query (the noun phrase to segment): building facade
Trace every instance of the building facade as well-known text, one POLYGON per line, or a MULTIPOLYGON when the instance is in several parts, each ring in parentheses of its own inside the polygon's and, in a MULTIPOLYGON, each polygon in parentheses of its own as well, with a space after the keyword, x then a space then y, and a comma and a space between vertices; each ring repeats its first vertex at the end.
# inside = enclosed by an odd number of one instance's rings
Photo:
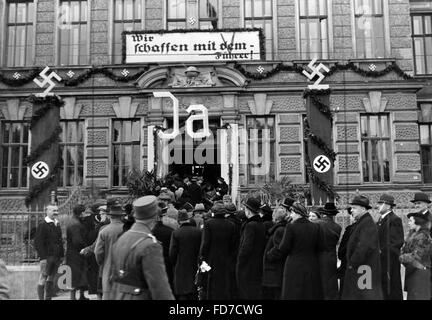
MULTIPOLYGON (((295 68, 303 67, 315 58, 333 70, 323 81, 331 90, 329 106, 333 114, 333 150, 338 154, 334 163, 334 187, 344 204, 357 191, 370 196, 373 203, 384 191, 393 194, 398 204, 407 204, 416 191, 432 191, 431 125, 432 91, 428 82, 432 69, 432 1, 384 0, 136 0, 0 0, 0 133, 1 143, 0 166, 0 209, 6 211, 22 209, 28 188, 29 170, 24 163, 31 139, 28 123, 33 113, 27 97, 42 90, 32 81, 25 81, 47 66, 61 77, 52 91, 66 102, 61 109, 61 150, 64 163, 58 183, 60 193, 76 185, 102 188, 112 195, 125 195, 125 177, 130 169, 156 170, 161 176, 171 170, 183 173, 201 169, 193 162, 187 167, 173 166, 164 162, 167 150, 154 132, 157 126, 170 127, 173 122, 172 99, 153 96, 155 91, 169 91, 179 100, 181 125, 188 118, 188 106, 202 104, 207 108, 210 126, 217 134, 218 143, 213 150, 223 162, 207 168, 207 172, 222 176, 231 186, 235 197, 287 176, 295 184, 308 185, 305 154, 306 143, 303 119, 307 113, 303 92, 311 82, 295 68), (185 34, 197 30, 262 28, 265 53, 261 61, 187 62, 125 64, 122 58, 122 32, 186 29, 185 34), (269 167, 263 175, 253 175, 255 159, 269 167), (191 83, 186 70, 193 66, 198 77, 191 83)), ((181 149, 188 150, 184 141, 181 149)))

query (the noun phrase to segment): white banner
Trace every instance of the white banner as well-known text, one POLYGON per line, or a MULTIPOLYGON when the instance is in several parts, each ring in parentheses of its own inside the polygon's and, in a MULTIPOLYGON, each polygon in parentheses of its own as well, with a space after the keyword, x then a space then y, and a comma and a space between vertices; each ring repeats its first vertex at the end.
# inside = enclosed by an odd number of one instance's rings
POLYGON ((261 53, 260 46, 260 32, 258 31, 208 32, 199 32, 193 31, 185 33, 181 32, 159 33, 141 33, 124 32, 125 50, 125 63, 148 63, 171 62, 218 61, 255 61, 260 60, 261 53))

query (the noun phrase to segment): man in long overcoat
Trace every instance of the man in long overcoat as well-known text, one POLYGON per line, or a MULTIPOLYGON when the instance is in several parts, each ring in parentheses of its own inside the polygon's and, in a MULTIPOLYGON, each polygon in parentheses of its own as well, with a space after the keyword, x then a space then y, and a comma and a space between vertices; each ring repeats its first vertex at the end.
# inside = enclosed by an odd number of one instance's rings
POLYGON ((167 277, 161 244, 156 239, 151 233, 160 210, 156 196, 145 196, 137 199, 133 202, 135 222, 131 229, 122 234, 113 247, 112 262, 113 260, 113 270, 112 297, 116 300, 172 300, 174 299, 167 277))
POLYGON ((110 224, 104 227, 98 234, 94 251, 95 257, 98 265, 102 267, 102 300, 111 300, 111 283, 110 279, 112 271, 111 269, 112 263, 112 250, 114 244, 123 232, 123 222, 121 220, 125 213, 119 201, 111 205, 110 210, 107 214, 110 216, 110 224))
POLYGON ((79 289, 80 295, 80 300, 88 300, 84 293, 88 286, 86 257, 79 252, 87 246, 86 230, 81 221, 84 218, 85 206, 79 204, 73 208, 73 216, 66 229, 67 242, 66 251, 66 264, 71 267, 72 277, 72 283, 71 300, 76 300, 76 290, 79 289))
POLYGON ((170 244, 169 254, 174 270, 174 293, 178 300, 197 300, 197 289, 194 283, 195 277, 198 267, 198 259, 201 242, 201 230, 193 225, 190 220, 188 213, 184 210, 180 210, 178 220, 180 227, 172 233, 170 244))
POLYGON ((380 217, 377 224, 378 228, 381 257, 381 276, 383 296, 384 300, 403 300, 403 296, 402 289, 399 257, 401 248, 404 242, 404 234, 402 220, 391 210, 394 206, 394 199, 391 195, 383 194, 378 202, 378 206, 380 217))
POLYGON ((321 275, 321 279, 323 287, 323 296, 325 300, 339 300, 339 296, 337 268, 337 260, 336 247, 339 241, 342 229, 342 227, 334 221, 334 217, 339 212, 333 203, 330 202, 325 204, 324 208, 319 208, 318 211, 323 217, 317 221, 321 228, 325 239, 325 245, 324 249, 320 254, 319 258, 321 275))
POLYGON ((236 272, 239 296, 240 299, 262 299, 262 283, 263 261, 263 256, 266 243, 266 230, 259 215, 261 203, 259 199, 253 198, 249 198, 244 204, 247 219, 242 226, 241 231, 241 237, 238 252, 236 272))
POLYGON ((321 228, 318 224, 309 221, 307 209, 298 202, 294 202, 290 208, 292 221, 286 225, 283 237, 278 247, 275 247, 268 252, 266 256, 269 261, 285 259, 281 299, 284 300, 319 300, 323 298, 319 264, 319 255, 323 250, 325 243, 321 228))
POLYGON ((353 216, 355 220, 347 245, 346 257, 347 261, 347 266, 345 274, 342 300, 382 300, 382 294, 380 252, 378 230, 376 225, 373 219, 367 210, 371 209, 368 198, 364 196, 361 195, 354 197, 351 203, 353 216))
POLYGON ((226 210, 222 201, 216 201, 212 209, 213 217, 208 219, 204 224, 201 243, 200 254, 200 260, 205 262, 212 268, 208 273, 206 287, 206 299, 213 300, 218 299, 223 300, 227 300, 231 299, 230 272, 234 258, 235 250, 235 227, 233 223, 225 218, 226 210))

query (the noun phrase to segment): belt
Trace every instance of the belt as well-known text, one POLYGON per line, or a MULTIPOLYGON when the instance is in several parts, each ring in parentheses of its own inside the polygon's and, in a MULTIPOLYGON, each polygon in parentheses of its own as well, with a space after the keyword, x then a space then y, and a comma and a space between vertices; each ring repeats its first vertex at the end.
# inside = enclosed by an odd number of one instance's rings
POLYGON ((118 289, 120 292, 138 296, 142 295, 149 296, 150 298, 150 293, 148 289, 141 288, 136 286, 129 285, 117 282, 118 289))

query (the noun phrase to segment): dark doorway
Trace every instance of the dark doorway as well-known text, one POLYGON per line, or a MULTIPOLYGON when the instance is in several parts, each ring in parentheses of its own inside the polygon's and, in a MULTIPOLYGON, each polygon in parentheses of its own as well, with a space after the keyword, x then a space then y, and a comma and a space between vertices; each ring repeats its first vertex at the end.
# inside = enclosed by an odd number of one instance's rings
MULTIPOLYGON (((188 136, 185 129, 186 119, 179 119, 181 135, 174 140, 170 140, 174 147, 170 152, 170 157, 173 161, 169 166, 169 172, 173 174, 178 174, 181 178, 195 176, 202 176, 205 182, 216 184, 217 180, 221 173, 220 162, 220 153, 218 131, 220 120, 216 117, 209 120, 209 126, 212 133, 212 138, 207 139, 193 139, 188 136), (203 157, 197 159, 196 152, 203 157)), ((193 121, 193 128, 194 132, 201 130, 203 127, 203 121, 193 121)), ((167 124, 169 128, 173 128, 173 123, 172 119, 167 119, 167 124)))

